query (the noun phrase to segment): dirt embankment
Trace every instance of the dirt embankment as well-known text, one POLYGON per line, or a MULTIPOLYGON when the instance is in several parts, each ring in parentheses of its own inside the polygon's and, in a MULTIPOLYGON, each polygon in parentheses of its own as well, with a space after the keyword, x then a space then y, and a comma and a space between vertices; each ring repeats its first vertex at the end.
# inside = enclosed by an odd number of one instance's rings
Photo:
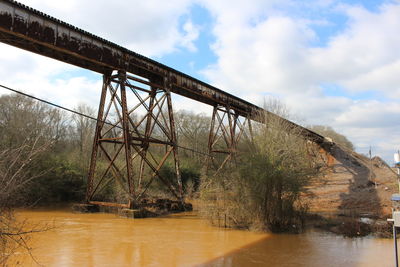
POLYGON ((371 159, 333 144, 330 149, 330 153, 322 156, 325 162, 330 164, 324 171, 322 177, 315 180, 309 188, 309 192, 308 196, 310 212, 325 216, 350 216, 355 217, 386 218, 391 216, 391 195, 397 192, 397 180, 396 173, 383 161, 378 156, 371 159))

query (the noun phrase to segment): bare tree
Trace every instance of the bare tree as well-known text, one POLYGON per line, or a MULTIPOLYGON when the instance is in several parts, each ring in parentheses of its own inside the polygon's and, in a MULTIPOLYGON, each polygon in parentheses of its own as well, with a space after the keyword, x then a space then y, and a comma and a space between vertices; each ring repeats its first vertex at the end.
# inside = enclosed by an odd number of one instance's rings
MULTIPOLYGON (((79 149, 79 164, 82 169, 86 169, 89 165, 90 153, 92 148, 93 136, 95 129, 96 121, 80 115, 75 114, 72 116, 73 128, 72 134, 74 140, 77 142, 79 149)), ((75 110, 83 114, 93 117, 95 116, 95 110, 91 107, 86 104, 80 103, 75 110)))
POLYGON ((18 249, 23 248, 30 254, 30 248, 27 243, 27 239, 31 233, 42 231, 46 230, 47 226, 41 226, 37 225, 28 227, 25 222, 16 220, 14 213, 13 207, 20 203, 21 193, 26 186, 33 180, 40 176, 40 173, 32 174, 30 169, 38 157, 48 149, 51 144, 39 144, 39 137, 30 144, 27 141, 17 148, 4 149, 0 151, 0 256, 0 265, 5 266, 7 262, 14 254, 18 249))
POLYGON ((49 140, 56 141, 60 139, 65 135, 66 127, 66 122, 63 113, 44 104, 20 95, 13 94, 9 95, 0 96, 0 148, 6 149, 11 148, 17 148, 23 145, 32 144, 32 142, 46 142, 49 140))
POLYGON ((14 215, 14 208, 25 203, 25 197, 24 193, 30 188, 35 180, 45 174, 48 170, 41 170, 36 168, 40 159, 45 153, 49 153, 51 147, 65 136, 65 121, 62 113, 43 104, 22 96, 16 95, 5 95, 0 98, 0 256, 0 265, 6 265, 9 259, 17 249, 24 248, 30 253, 30 249, 26 242, 30 233, 46 230, 45 226, 28 226, 25 222, 17 220, 14 215))
MULTIPOLYGON (((78 141, 79 143, 79 147, 81 152, 86 152, 90 150, 90 146, 93 140, 92 139, 93 134, 96 123, 94 120, 75 114, 71 117, 74 123, 76 135, 79 139, 78 141)), ((95 110, 91 107, 85 104, 81 103, 82 104, 79 104, 75 110, 83 114, 94 117, 95 110)))
MULTIPOLYGON (((193 149, 194 151, 198 151, 206 153, 210 123, 210 118, 203 114, 195 114, 190 112, 184 111, 180 111, 176 113, 175 117, 177 128, 178 141, 181 146, 193 149)), ((184 155, 189 156, 195 159, 199 162, 201 162, 204 156, 198 153, 186 151, 180 152, 184 155)))

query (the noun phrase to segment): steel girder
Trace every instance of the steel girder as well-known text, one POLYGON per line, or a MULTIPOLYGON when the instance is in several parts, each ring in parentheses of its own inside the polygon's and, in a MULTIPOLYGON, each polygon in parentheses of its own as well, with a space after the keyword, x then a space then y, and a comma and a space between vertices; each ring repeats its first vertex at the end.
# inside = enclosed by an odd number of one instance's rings
POLYGON ((94 200, 97 194, 106 188, 113 181, 118 183, 119 187, 128 197, 130 207, 134 208, 145 194, 156 177, 166 186, 171 194, 183 202, 182 186, 179 165, 177 141, 173 114, 169 80, 165 78, 163 86, 156 84, 137 76, 129 75, 123 71, 118 71, 117 73, 104 75, 102 91, 98 113, 87 186, 86 199, 88 203, 94 200), (176 177, 174 181, 160 175, 160 168, 172 157, 176 177))
POLYGON ((229 105, 216 105, 213 109, 213 113, 211 119, 211 123, 209 136, 208 149, 210 155, 208 158, 207 168, 215 170, 214 176, 230 162, 235 162, 235 156, 238 151, 238 145, 242 138, 244 136, 251 139, 253 138, 251 120, 246 117, 242 117, 233 109, 231 109, 229 105))

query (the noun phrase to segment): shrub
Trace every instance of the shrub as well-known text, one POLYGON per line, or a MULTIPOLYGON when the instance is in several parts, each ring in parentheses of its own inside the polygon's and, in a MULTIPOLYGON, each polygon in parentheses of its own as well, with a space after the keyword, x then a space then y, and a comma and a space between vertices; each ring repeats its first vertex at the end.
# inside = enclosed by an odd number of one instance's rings
POLYGON ((215 176, 208 176, 202 177, 201 192, 201 197, 204 203, 202 213, 209 218, 215 224, 223 225, 229 227, 254 228, 276 232, 294 229, 298 230, 303 223, 303 219, 307 209, 306 205, 301 202, 300 195, 305 191, 305 187, 316 173, 309 150, 313 147, 301 136, 300 132, 280 117, 267 113, 261 115, 267 124, 260 124, 255 127, 253 142, 246 144, 245 149, 237 157, 237 165, 228 166, 215 176))

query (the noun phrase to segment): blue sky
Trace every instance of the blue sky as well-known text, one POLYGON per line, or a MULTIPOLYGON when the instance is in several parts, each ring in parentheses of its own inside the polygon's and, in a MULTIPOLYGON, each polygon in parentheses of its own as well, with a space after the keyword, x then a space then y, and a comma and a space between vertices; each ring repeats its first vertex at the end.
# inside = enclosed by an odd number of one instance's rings
MULTIPOLYGON (((379 155, 391 164, 393 152, 400 148, 400 127, 397 121, 400 115, 400 0, 383 1, 375 0, 356 1, 322 0, 301 1, 289 0, 246 0, 240 1, 216 0, 172 0, 122 1, 91 0, 83 1, 24 0, 25 4, 168 65, 256 104, 261 105, 264 98, 270 96, 279 97, 295 115, 294 120, 304 125, 316 124, 329 125, 347 136, 355 145, 358 152, 367 153, 371 144, 374 155, 379 155)), ((0 63, 0 82, 6 85, 22 89, 33 94, 72 108, 81 102, 96 106, 102 81, 100 75, 1 44, 0 63)), ((210 113, 209 108, 176 96, 173 108, 210 113)))
POLYGON ((178 50, 168 54, 157 57, 155 59, 167 65, 183 72, 199 79, 203 80, 207 79, 201 74, 201 70, 205 68, 210 64, 216 61, 217 59, 210 46, 216 41, 215 36, 211 33, 212 29, 213 19, 212 15, 203 7, 197 4, 193 4, 190 8, 189 14, 182 16, 179 21, 180 25, 179 27, 181 31, 185 22, 189 19, 196 25, 199 27, 199 37, 193 42, 196 49, 195 51, 178 50))

